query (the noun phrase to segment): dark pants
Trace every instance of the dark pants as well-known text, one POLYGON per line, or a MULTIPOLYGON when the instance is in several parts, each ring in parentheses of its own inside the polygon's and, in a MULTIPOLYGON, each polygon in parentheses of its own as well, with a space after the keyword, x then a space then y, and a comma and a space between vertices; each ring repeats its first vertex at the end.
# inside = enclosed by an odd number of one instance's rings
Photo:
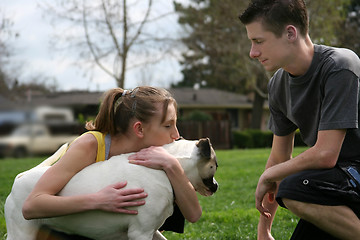
POLYGON ((332 236, 326 232, 323 231, 312 224, 302 219, 300 219, 292 235, 290 240, 339 240, 339 239, 332 236))
MULTIPOLYGON (((285 207, 284 203, 282 201, 283 198, 291 199, 296 201, 316 204, 328 206, 339 206, 344 205, 350 207, 360 219, 360 190, 356 188, 350 183, 350 179, 340 167, 338 166, 330 169, 312 170, 303 171, 289 176, 280 183, 278 193, 276 199, 280 206, 285 207)), ((330 240, 337 239, 308 222, 301 219, 298 224, 292 236, 291 240, 330 240)))

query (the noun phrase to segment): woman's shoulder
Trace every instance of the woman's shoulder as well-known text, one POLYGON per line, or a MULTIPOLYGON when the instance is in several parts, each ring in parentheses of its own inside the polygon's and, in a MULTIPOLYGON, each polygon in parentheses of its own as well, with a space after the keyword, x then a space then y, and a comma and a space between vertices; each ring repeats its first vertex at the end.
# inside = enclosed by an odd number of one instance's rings
POLYGON ((82 150, 87 151, 94 149, 97 149, 98 144, 98 140, 95 134, 92 134, 92 132, 87 132, 81 135, 76 139, 74 141, 70 146, 71 147, 75 147, 82 150))
POLYGON ((53 171, 63 174, 66 172, 70 176, 72 176, 85 167, 95 162, 96 162, 97 146, 98 144, 96 138, 91 134, 83 134, 73 141, 66 152, 55 165, 53 165, 53 171))
POLYGON ((89 136, 87 138, 89 141, 90 139, 95 140, 98 142, 103 142, 105 138, 106 134, 103 133, 98 131, 88 131, 81 135, 87 136, 85 135, 89 136), (89 137, 90 136, 92 137, 89 137))

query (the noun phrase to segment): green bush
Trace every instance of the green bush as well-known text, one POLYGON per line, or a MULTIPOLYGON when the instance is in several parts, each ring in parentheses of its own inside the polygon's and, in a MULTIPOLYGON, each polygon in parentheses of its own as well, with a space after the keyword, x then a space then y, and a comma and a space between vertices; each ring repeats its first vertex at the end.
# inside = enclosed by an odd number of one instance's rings
MULTIPOLYGON (((256 129, 249 129, 241 131, 237 130, 232 132, 233 140, 233 144, 235 148, 268 148, 272 146, 273 133, 270 131, 264 131, 256 129)), ((303 142, 299 131, 296 131, 295 136, 294 145, 297 146, 305 146, 307 145, 303 142)))
POLYGON ((248 132, 248 133, 252 138, 253 143, 253 147, 258 148, 271 147, 272 145, 272 140, 273 136, 272 132, 268 131, 263 131, 255 129, 250 129, 246 131, 248 132))
POLYGON ((213 120, 211 115, 208 114, 202 111, 196 110, 192 111, 192 112, 185 116, 181 119, 179 120, 190 121, 201 121, 199 122, 205 121, 209 121, 213 120))
POLYGON ((303 141, 299 130, 297 130, 295 134, 294 145, 297 146, 306 146, 306 145, 303 141))
POLYGON ((236 148, 253 148, 253 141, 252 137, 248 132, 244 131, 234 131, 233 134, 233 144, 235 147, 236 148))

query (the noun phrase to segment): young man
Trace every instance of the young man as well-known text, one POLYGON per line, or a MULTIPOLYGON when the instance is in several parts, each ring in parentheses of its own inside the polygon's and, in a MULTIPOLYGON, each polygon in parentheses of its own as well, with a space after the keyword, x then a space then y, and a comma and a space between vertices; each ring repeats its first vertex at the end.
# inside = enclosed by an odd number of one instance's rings
POLYGON ((353 170, 360 172, 360 131, 358 127, 360 61, 357 55, 349 50, 313 44, 308 33, 308 18, 306 6, 303 0, 253 0, 239 18, 246 28, 248 36, 252 43, 250 57, 259 60, 267 71, 277 71, 268 84, 270 117, 269 126, 274 133, 272 149, 266 165, 266 169, 259 179, 255 195, 257 208, 261 214, 258 226, 258 239, 272 239, 271 227, 278 204, 285 207, 298 216, 300 220, 291 239, 360 239, 360 185, 353 170), (300 130, 303 140, 310 148, 292 159, 294 137, 296 128, 300 130), (356 177, 349 176, 346 171, 350 165, 354 167, 350 172, 356 177))

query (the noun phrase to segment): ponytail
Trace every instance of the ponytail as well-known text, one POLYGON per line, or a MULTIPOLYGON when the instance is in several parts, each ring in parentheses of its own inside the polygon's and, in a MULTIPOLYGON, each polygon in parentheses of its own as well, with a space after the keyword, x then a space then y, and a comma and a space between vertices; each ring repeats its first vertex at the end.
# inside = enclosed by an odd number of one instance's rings
POLYGON ((124 91, 123 89, 119 88, 116 88, 109 90, 103 95, 103 99, 99 109, 99 111, 96 117, 94 122, 91 121, 86 123, 86 128, 87 130, 98 131, 104 133, 116 134, 116 128, 114 124, 114 113, 116 109, 114 109, 116 104, 118 100, 122 95, 124 91))
POLYGON ((174 104, 174 107, 177 108, 176 102, 169 92, 164 89, 145 86, 134 88, 132 91, 124 90, 120 88, 111 89, 105 93, 97 115, 94 122, 91 121, 86 124, 86 130, 99 131, 103 133, 110 133, 111 135, 115 135, 119 133, 124 133, 128 130, 131 119, 135 118, 140 121, 146 123, 150 122, 151 118, 158 112, 158 104, 162 103, 162 121, 164 121, 167 113, 168 104, 174 104))

